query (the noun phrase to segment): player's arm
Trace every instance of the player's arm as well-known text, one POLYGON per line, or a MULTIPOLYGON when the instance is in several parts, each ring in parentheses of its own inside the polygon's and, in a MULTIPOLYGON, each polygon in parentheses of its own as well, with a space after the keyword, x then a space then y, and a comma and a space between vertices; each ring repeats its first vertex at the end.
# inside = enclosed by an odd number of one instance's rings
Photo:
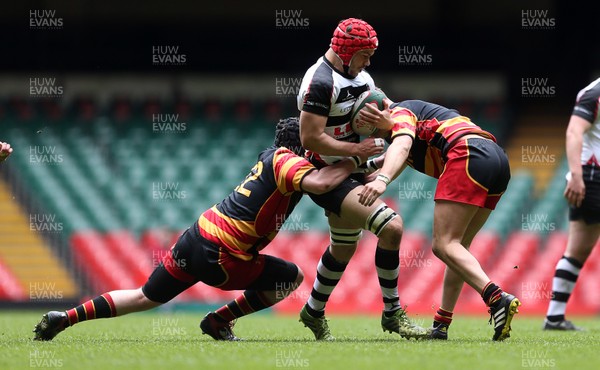
POLYGON ((4 161, 12 152, 13 150, 9 143, 1 142, 0 143, 0 162, 4 161))
POLYGON ((352 159, 351 158, 345 159, 333 165, 327 166, 318 170, 314 170, 308 173, 302 180, 301 185, 302 190, 314 194, 322 194, 330 191, 334 189, 354 171, 360 163, 367 158, 363 156, 358 163, 358 158, 352 159))
POLYGON ((564 193, 564 195, 570 205, 580 207, 585 195, 585 186, 582 175, 581 157, 583 137, 584 133, 592 127, 591 123, 585 119, 577 115, 572 115, 566 133, 566 151, 569 169, 571 176, 568 180, 564 193))
POLYGON ((401 173, 405 166, 413 140, 412 136, 406 135, 399 135, 394 137, 393 141, 387 150, 383 166, 375 179, 365 185, 359 196, 359 202, 365 206, 371 206, 379 196, 385 192, 387 185, 401 173))
POLYGON ((365 154, 369 156, 381 153, 384 149, 376 144, 374 138, 368 138, 359 143, 352 143, 337 140, 325 133, 325 129, 328 117, 305 111, 302 111, 300 115, 300 133, 302 145, 306 149, 323 155, 338 156, 353 156, 365 154))

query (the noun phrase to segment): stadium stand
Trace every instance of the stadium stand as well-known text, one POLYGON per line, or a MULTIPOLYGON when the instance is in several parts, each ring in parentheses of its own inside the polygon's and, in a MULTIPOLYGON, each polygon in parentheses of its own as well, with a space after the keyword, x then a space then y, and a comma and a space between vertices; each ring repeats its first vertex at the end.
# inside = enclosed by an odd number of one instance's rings
POLYGON ((13 198, 8 191, 7 187, 0 180, 0 299, 18 300, 26 297, 32 300, 75 297, 78 293, 77 285, 59 259, 52 252, 44 242, 44 240, 36 230, 40 230, 40 233, 47 232, 59 225, 56 221, 46 221, 44 216, 27 214, 13 198))
MULTIPOLYGON (((5 107, 6 138, 17 150, 6 164, 32 201, 12 200, 8 189, 0 184, 1 226, 0 241, 0 299, 17 301, 27 299, 29 285, 39 274, 64 276, 72 288, 64 288, 65 294, 81 297, 105 291, 140 286, 176 240, 181 231, 191 225, 201 212, 220 200, 243 179, 260 151, 272 143, 272 125, 276 118, 294 113, 294 105, 276 100, 220 100, 207 98, 199 103, 180 98, 169 102, 152 96, 139 101, 115 96, 103 106, 88 96, 80 96, 67 108, 48 101, 35 102, 19 98, 10 99, 5 107), (45 242, 47 237, 16 226, 18 222, 27 225, 26 215, 36 212, 29 204, 36 204, 42 213, 55 215, 65 226, 58 236, 64 240, 63 247, 45 242), (28 268, 19 267, 23 261, 41 263, 44 267, 28 268), (21 240, 39 243, 37 247, 23 247, 21 240), (58 248, 64 247, 60 258, 55 257, 58 248), (36 258, 24 258, 24 251, 36 258)), ((523 296, 530 312, 541 313, 547 304, 552 271, 565 240, 566 208, 561 196, 566 168, 559 141, 537 140, 534 129, 522 127, 508 141, 513 175, 505 196, 481 233, 474 240, 471 250, 495 279, 507 289, 523 296), (549 162, 533 166, 521 158, 524 144, 555 156, 537 158, 549 162)), ((401 269, 399 286, 403 303, 413 312, 430 313, 440 299, 444 265, 431 253, 430 240, 433 216, 435 181, 408 168, 385 193, 385 200, 402 214, 406 228, 401 247, 401 269)), ((328 239, 326 219, 322 210, 305 197, 293 213, 280 234, 266 252, 296 262, 307 276, 300 288, 274 309, 280 312, 296 313, 309 295, 315 267, 328 239)), ((381 309, 380 294, 373 263, 375 237, 366 231, 359 248, 328 306, 331 311, 340 313, 377 312, 381 309)), ((497 100, 461 102, 443 101, 439 102, 455 107, 502 140, 507 140, 507 112, 497 100)), ((591 263, 572 299, 580 312, 597 312, 599 300, 577 292, 596 291, 600 265, 591 263)), ((234 294, 198 284, 177 299, 183 302, 222 302, 234 294)), ((458 312, 484 312, 481 298, 471 289, 465 289, 457 308, 458 312)))

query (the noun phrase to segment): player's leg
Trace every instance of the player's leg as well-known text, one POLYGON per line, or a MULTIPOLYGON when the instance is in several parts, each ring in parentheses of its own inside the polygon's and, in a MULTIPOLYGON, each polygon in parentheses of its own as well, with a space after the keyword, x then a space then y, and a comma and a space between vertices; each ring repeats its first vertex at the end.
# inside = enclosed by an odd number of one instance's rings
POLYGON ((549 304, 544 325, 544 330, 582 330, 565 319, 566 307, 571 294, 574 288, 581 269, 592 251, 597 242, 600 235, 600 223, 592 224, 588 224, 582 219, 569 222, 569 232, 566 250, 564 255, 557 263, 552 285, 552 298, 549 304))
POLYGON ((105 293, 66 311, 51 311, 43 315, 42 319, 34 329, 34 340, 51 340, 59 333, 68 327, 84 321, 96 319, 117 317, 130 313, 144 311, 158 306, 167 302, 193 284, 180 281, 170 275, 161 263, 153 272, 144 286, 138 289, 124 290, 117 290, 105 293))
MULTIPOLYGON (((430 333, 431 339, 439 339, 446 340, 448 337, 448 330, 452 320, 454 308, 462 290, 464 282, 460 275, 446 266, 444 277, 441 304, 434 316, 433 324, 430 333)), ((480 208, 472 219, 462 239, 461 243, 465 249, 469 250, 471 243, 475 236, 487 220, 491 213, 491 209, 480 208)))
POLYGON ((330 296, 340 280, 344 272, 349 261, 353 256, 362 233, 360 226, 353 222, 349 222, 332 212, 329 212, 328 217, 330 232, 330 244, 325 250, 318 263, 316 275, 310 295, 300 314, 300 321, 313 332, 316 340, 325 340, 330 341, 335 339, 330 333, 325 316, 325 308, 330 296))
POLYGON ((318 263, 316 276, 310 296, 300 312, 300 321, 314 333, 316 340, 331 340, 335 338, 330 334, 325 315, 325 306, 331 294, 342 277, 348 263, 355 251, 359 240, 362 234, 362 224, 340 217, 342 204, 347 195, 354 189, 362 184, 354 178, 348 178, 334 190, 321 195, 309 194, 312 200, 327 212, 330 231, 330 243, 326 248, 318 263))
POLYGON ((405 311, 401 308, 398 290, 399 262, 399 251, 403 228, 402 219, 382 201, 378 200, 369 207, 362 206, 358 200, 363 187, 358 187, 350 192, 343 201, 340 216, 346 220, 354 220, 358 226, 373 233, 379 238, 375 251, 375 263, 384 305, 381 322, 383 331, 395 332, 406 338, 424 338, 427 334, 426 330, 416 325, 408 319, 405 311))
POLYGON ((227 275, 227 280, 218 287, 224 290, 238 290, 245 289, 243 293, 214 312, 208 313, 199 325, 204 334, 208 334, 216 340, 239 340, 233 332, 233 325, 237 319, 272 306, 289 296, 289 294, 299 287, 303 280, 304 275, 298 266, 282 259, 266 255, 260 255, 249 261, 244 261, 225 253, 220 253, 217 264, 227 275))
POLYGON ((478 211, 478 206, 441 200, 437 200, 434 210, 433 253, 468 284, 481 294, 485 304, 490 308, 494 321, 494 340, 503 340, 509 336, 510 326, 513 316, 518 312, 519 300, 513 296, 503 292, 501 288, 492 282, 483 270, 475 257, 461 244, 466 228, 478 211))
POLYGON ((83 321, 104 318, 110 318, 127 314, 151 309, 169 301, 188 288, 195 284, 198 280, 181 267, 193 268, 192 257, 198 248, 189 229, 184 232, 175 245, 172 253, 168 254, 152 273, 142 288, 127 290, 118 290, 105 293, 78 306, 66 311, 51 311, 43 315, 42 319, 34 329, 34 340, 51 340, 66 328, 83 321))
MULTIPOLYGON (((512 295, 505 293, 489 279, 477 260, 462 244, 470 224, 476 226, 485 220, 476 220, 481 208, 493 210, 506 188, 510 178, 509 162, 505 152, 493 141, 468 135, 452 146, 448 152, 444 170, 438 181, 435 196, 433 239, 433 251, 449 268, 468 284, 480 293, 485 303, 490 309, 494 323, 494 331, 493 340, 504 340, 510 336, 510 325, 514 316, 518 311, 520 301, 512 295)), ((488 210, 478 216, 487 219, 488 210)))

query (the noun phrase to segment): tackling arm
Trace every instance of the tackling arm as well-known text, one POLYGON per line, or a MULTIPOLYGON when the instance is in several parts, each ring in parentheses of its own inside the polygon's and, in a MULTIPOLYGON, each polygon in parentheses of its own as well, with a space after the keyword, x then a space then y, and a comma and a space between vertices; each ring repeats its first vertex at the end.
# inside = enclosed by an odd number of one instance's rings
POLYGON ((352 158, 345 159, 333 165, 327 166, 318 170, 308 173, 304 178, 301 184, 302 190, 315 194, 322 194, 331 191, 350 175, 365 158, 354 157, 352 158))
POLYGON ((359 202, 365 206, 371 206, 379 196, 385 192, 387 185, 401 173, 404 168, 413 141, 412 137, 405 135, 401 135, 395 137, 392 143, 387 150, 383 166, 380 171, 375 180, 372 181, 365 185, 359 196, 359 202))
POLYGON ((374 138, 368 138, 359 143, 354 143, 337 140, 329 136, 324 131, 327 121, 327 117, 304 111, 300 113, 300 133, 302 145, 306 149, 323 155, 336 156, 360 156, 364 155, 369 156, 383 152, 383 147, 377 145, 374 138))

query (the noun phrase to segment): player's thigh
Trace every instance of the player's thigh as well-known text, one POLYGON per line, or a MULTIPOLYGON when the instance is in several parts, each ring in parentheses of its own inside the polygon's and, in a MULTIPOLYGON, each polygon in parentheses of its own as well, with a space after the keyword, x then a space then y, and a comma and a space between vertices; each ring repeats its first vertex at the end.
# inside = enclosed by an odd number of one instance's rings
POLYGON ((245 289, 263 291, 278 291, 293 290, 297 289, 302 280, 303 275, 298 266, 291 262, 269 255, 261 255, 264 266, 260 275, 251 283, 244 287, 245 289))
POLYGON ((471 244, 473 239, 483 226, 489 217, 492 211, 491 209, 483 208, 479 208, 473 217, 467 228, 463 237, 461 243, 464 247, 468 249, 471 244))
POLYGON ((471 222, 478 211, 479 207, 473 205, 445 200, 437 200, 434 207, 433 242, 434 248, 443 246, 453 242, 457 242, 461 243, 471 222))
POLYGON ((348 193, 344 200, 343 200, 340 213, 342 222, 346 222, 348 226, 358 227, 369 230, 369 225, 366 223, 371 215, 385 204, 381 199, 377 199, 371 206, 365 206, 359 203, 359 195, 364 187, 365 186, 359 186, 348 193))
POLYGON ((166 303, 176 296, 196 283, 199 279, 190 273, 188 265, 196 251, 197 245, 192 231, 188 228, 179 238, 173 247, 154 270, 142 288, 143 294, 150 300, 155 302, 166 303))
POLYGON ((361 174, 356 174, 346 179, 334 189, 326 193, 320 194, 308 194, 313 201, 322 208, 326 210, 326 214, 333 213, 337 215, 341 215, 341 209, 343 201, 352 190, 362 185, 361 179, 362 181, 363 176, 356 176, 361 174))
POLYGON ((364 187, 360 186, 350 192, 343 201, 341 211, 341 215, 344 220, 352 220, 357 226, 369 231, 376 235, 380 240, 381 246, 386 249, 397 249, 399 246, 403 230, 402 218, 384 203, 381 199, 377 199, 371 206, 365 206, 359 203, 359 195, 364 187))

